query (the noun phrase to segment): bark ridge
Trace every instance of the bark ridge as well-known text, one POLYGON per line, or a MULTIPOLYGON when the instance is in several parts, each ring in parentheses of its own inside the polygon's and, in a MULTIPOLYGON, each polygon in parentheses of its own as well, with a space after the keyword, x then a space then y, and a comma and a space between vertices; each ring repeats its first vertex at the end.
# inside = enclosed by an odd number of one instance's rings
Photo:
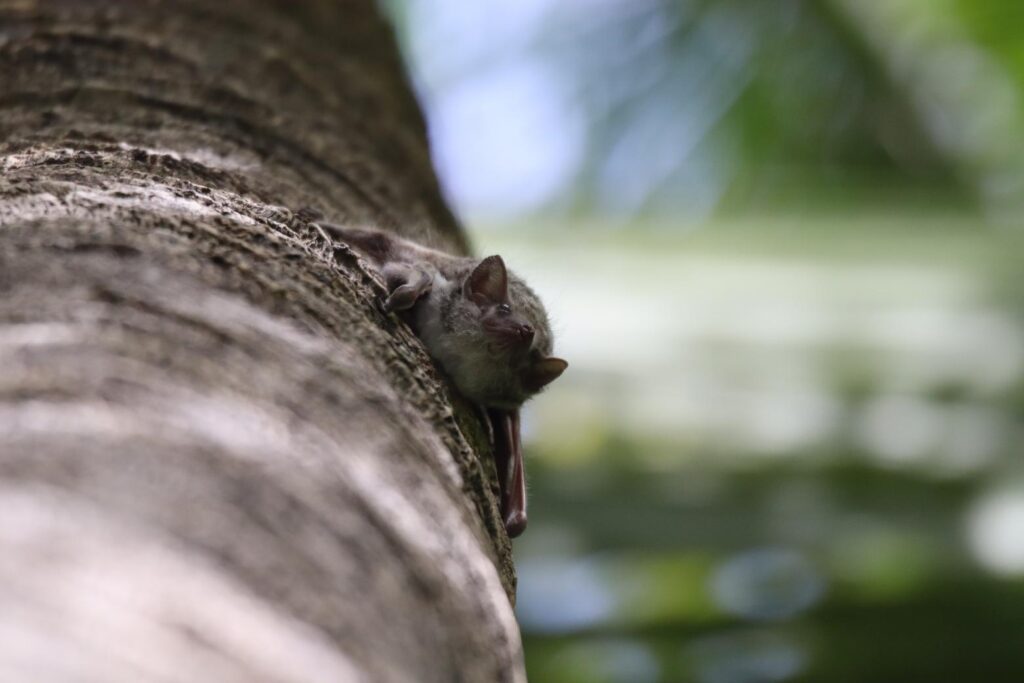
POLYGON ((494 501, 494 482, 477 416, 450 394, 409 329, 379 309, 380 285, 352 252, 332 244, 310 223, 313 216, 383 227, 434 246, 465 252, 465 240, 441 199, 429 163, 423 126, 389 33, 370 2, 355 2, 0 0, 0 518, 0 680, 321 681, 523 681, 520 640, 509 601, 515 584, 510 551, 494 501))

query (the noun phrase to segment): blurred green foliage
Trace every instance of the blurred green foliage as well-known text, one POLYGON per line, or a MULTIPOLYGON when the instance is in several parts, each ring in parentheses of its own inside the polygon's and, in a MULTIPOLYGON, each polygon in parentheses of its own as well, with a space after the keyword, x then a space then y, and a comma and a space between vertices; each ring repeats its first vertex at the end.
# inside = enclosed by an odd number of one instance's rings
MULTIPOLYGON (((680 254, 680 270, 709 262, 714 273, 739 263, 755 272, 748 284, 771 289, 765 268, 815 266, 805 283, 821 289, 815 306, 887 320, 896 328, 922 313, 963 315, 967 328, 939 320, 934 328, 940 334, 978 333, 955 362, 943 361, 943 338, 919 340, 909 347, 877 342, 823 332, 808 342, 771 342, 736 334, 709 340, 694 332, 683 343, 705 369, 722 356, 745 366, 710 373, 726 389, 710 388, 700 401, 722 401, 726 416, 721 430, 700 419, 680 430, 637 420, 629 404, 644 397, 651 381, 627 365, 602 369, 587 363, 585 338, 569 356, 582 364, 538 401, 530 424, 531 529, 516 545, 521 575, 519 608, 531 681, 1019 681, 1024 673, 1024 563, 1019 555, 1024 526, 1012 527, 1017 539, 979 540, 997 520, 976 521, 987 500, 1008 491, 1018 506, 1024 497, 1021 456, 1024 384, 1019 349, 983 350, 993 336, 970 328, 973 315, 993 316, 1011 329, 1010 344, 1024 339, 1013 312, 1020 299, 1017 265, 1024 240, 1010 234, 980 241, 970 235, 984 226, 976 220, 931 231, 931 221, 902 217, 900 231, 840 226, 839 237, 817 225, 804 230, 753 221, 710 228, 679 239, 640 227, 622 235, 591 239, 590 250, 621 240, 618 259, 649 269, 651 254, 680 254), (731 396, 764 392, 758 401, 785 403, 790 380, 773 376, 777 368, 795 362, 814 369, 813 386, 836 405, 836 419, 816 437, 778 445, 738 446, 752 422, 739 406, 730 417, 731 396), (883 269, 896 274, 945 273, 898 291, 884 282, 870 294, 872 274, 883 269), (1014 372, 991 384, 980 381, 988 361, 1003 354, 1017 358, 1014 372), (833 289, 832 275, 850 267, 868 271, 847 290, 833 289), (1011 549, 1009 568, 1000 564, 1000 541, 1011 549)), ((545 256, 574 249, 576 276, 592 266, 572 238, 498 233, 485 238, 485 246, 532 265, 541 282, 550 277, 545 256)), ((618 316, 616 308, 592 309, 572 290, 560 291, 589 315, 618 316)), ((798 296, 806 280, 798 278, 779 294, 798 296)), ((786 423, 799 405, 768 413, 786 423)), ((673 377, 675 359, 666 358, 656 371, 673 377)), ((757 308, 765 293, 751 291, 749 309, 757 308)), ((628 363, 645 349, 629 348, 621 356, 628 363)), ((672 315, 683 315, 697 307, 681 305, 672 315)), ((681 383, 680 395, 699 391, 681 383)), ((732 317, 713 300, 710 308, 732 317)), ((554 277, 545 290, 560 290, 554 277)))
POLYGON ((461 0, 391 0, 390 6, 431 120, 442 178, 464 211, 487 214, 509 208, 623 216, 762 210, 791 211, 810 205, 835 209, 882 201, 903 206, 1016 204, 1022 185, 1021 47, 1017 35, 1021 10, 1010 0, 927 2, 917 0, 607 0, 565 3, 543 0, 474 4, 461 0), (476 176, 488 158, 502 158, 489 175, 495 186, 476 176))
POLYGON ((502 0, 393 0, 388 3, 427 112, 441 180, 485 252, 499 252, 546 297, 570 371, 526 412, 532 526, 515 546, 520 575, 520 616, 530 680, 558 682, 839 683, 1021 682, 1024 676, 1024 239, 1020 220, 1024 183, 1024 8, 1018 0, 502 0))

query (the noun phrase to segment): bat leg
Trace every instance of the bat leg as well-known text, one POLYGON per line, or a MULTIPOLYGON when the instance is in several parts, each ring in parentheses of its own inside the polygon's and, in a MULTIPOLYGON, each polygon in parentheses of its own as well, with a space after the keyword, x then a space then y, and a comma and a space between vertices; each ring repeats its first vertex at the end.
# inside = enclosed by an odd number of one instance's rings
POLYGON ((495 456, 501 495, 501 512, 507 533, 513 538, 523 534, 527 525, 527 504, 525 484, 525 471, 520 439, 519 410, 490 409, 489 414, 495 436, 495 456))
POLYGON ((322 221, 315 224, 334 240, 345 244, 356 249, 378 264, 389 263, 394 242, 394 238, 378 231, 351 227, 345 227, 322 221))
POLYGON ((390 293, 385 303, 385 311, 404 311, 412 308, 418 300, 430 292, 433 282, 431 275, 423 269, 409 264, 395 263, 384 266, 383 273, 390 293))

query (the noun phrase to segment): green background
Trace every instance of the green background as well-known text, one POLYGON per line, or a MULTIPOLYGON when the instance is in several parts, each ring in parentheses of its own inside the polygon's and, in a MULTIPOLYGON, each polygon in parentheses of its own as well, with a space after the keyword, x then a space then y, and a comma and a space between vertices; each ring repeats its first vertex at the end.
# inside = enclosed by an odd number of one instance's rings
POLYGON ((568 372, 525 411, 531 527, 516 543, 520 616, 530 679, 536 683, 694 681, 703 683, 790 682, 1024 682, 1024 286, 1020 213, 1024 184, 1024 3, 1001 0, 500 1, 398 0, 388 3, 427 115, 439 174, 479 251, 500 254, 546 298, 568 372))

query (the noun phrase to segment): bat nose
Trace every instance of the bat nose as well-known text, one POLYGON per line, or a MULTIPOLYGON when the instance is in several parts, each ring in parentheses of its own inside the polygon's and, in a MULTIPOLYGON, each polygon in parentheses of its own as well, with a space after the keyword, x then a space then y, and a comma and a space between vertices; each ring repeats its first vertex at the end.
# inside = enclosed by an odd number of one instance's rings
POLYGON ((522 342, 527 343, 532 343, 535 333, 534 329, 529 324, 521 324, 518 329, 519 336, 522 342))

